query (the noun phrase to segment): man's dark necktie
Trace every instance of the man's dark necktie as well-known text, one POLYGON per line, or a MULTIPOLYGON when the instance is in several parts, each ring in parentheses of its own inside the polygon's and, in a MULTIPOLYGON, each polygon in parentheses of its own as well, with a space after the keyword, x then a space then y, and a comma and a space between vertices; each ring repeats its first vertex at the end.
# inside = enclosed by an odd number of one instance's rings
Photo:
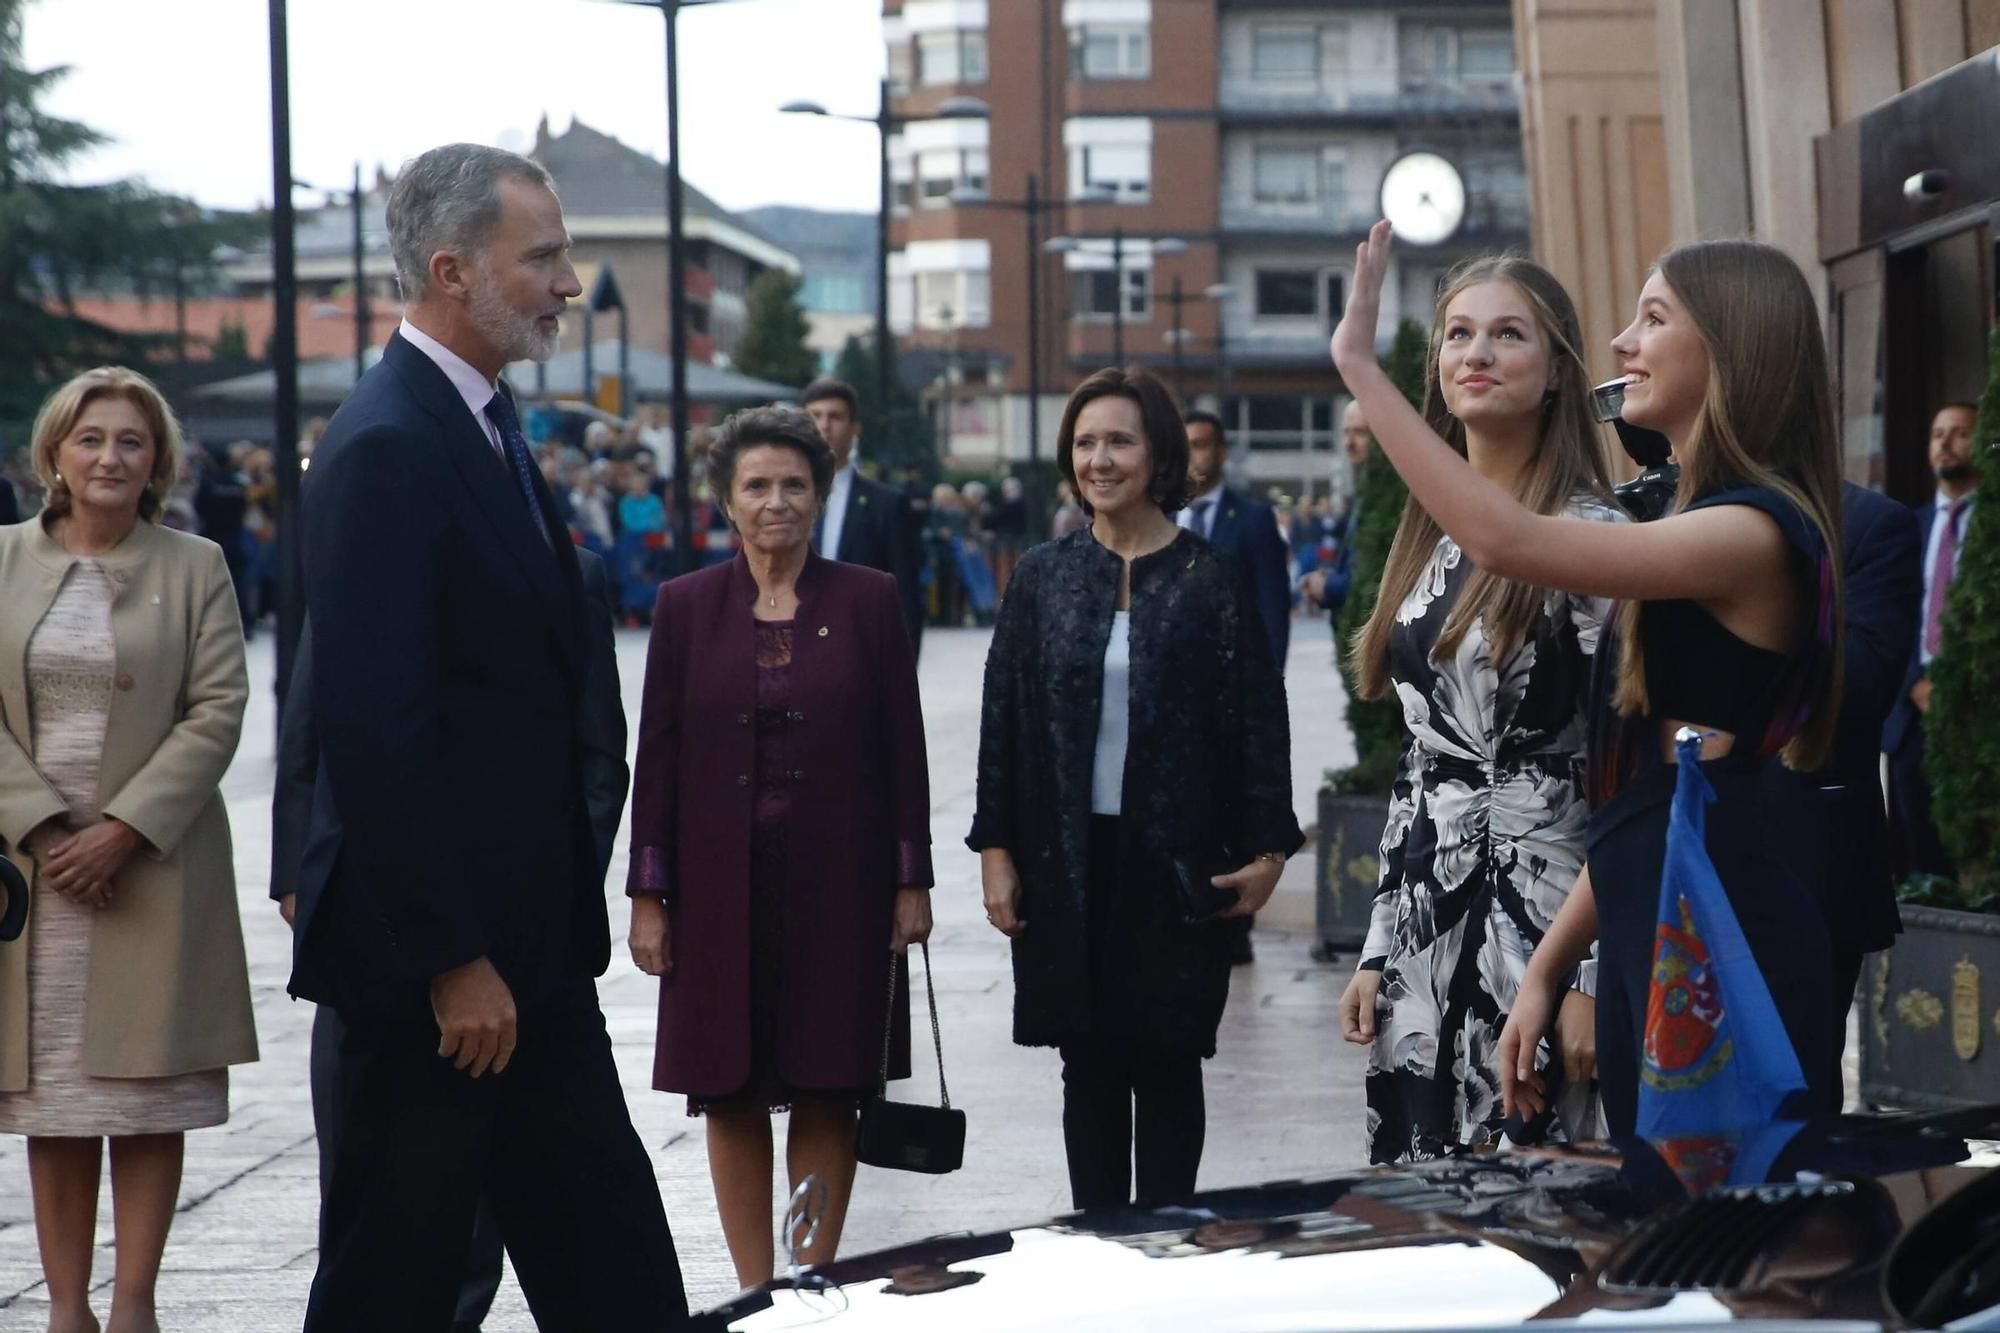
POLYGON ((512 401, 505 392, 496 392, 485 408, 486 413, 499 432, 508 463, 526 503, 532 525, 546 546, 553 547, 534 488, 532 470, 533 466, 525 437, 512 401))

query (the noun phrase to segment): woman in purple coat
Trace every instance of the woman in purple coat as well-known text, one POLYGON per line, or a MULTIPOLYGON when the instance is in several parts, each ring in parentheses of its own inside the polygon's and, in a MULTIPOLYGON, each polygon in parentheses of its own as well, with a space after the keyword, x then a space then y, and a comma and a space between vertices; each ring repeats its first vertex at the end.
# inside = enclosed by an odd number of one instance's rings
POLYGON ((743 547, 736 559, 664 584, 655 609, 646 673, 633 799, 630 947, 637 966, 662 980, 654 1087, 687 1095, 690 1115, 705 1116, 711 1174, 723 1229, 741 1284, 750 1288, 774 1275, 771 1113, 790 1110, 786 1165, 793 1185, 816 1173, 829 1191, 818 1239, 801 1257, 818 1264, 834 1257, 855 1173, 856 1107, 883 1082, 884 1023, 891 1024, 890 1077, 908 1077, 907 989, 888 1002, 895 955, 931 932, 928 769, 915 667, 891 575, 814 556, 808 538, 832 484, 833 457, 808 416, 790 408, 744 410, 721 426, 710 471, 743 547))

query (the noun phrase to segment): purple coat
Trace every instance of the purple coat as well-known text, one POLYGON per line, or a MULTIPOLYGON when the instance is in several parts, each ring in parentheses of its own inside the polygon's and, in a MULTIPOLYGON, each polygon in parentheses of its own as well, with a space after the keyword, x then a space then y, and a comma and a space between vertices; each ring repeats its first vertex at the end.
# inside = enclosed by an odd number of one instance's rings
MULTIPOLYGON (((812 556, 799 576, 790 683, 796 771, 780 975, 784 978, 777 1047, 778 1074, 794 1088, 849 1089, 874 1085, 880 1064, 896 887, 931 885, 927 759, 915 667, 891 575, 812 556)), ((750 861, 755 741, 754 580, 742 557, 674 580, 661 587, 651 634, 634 775, 629 893, 664 893, 669 905, 672 972, 662 980, 654 1084, 660 1090, 719 1097, 739 1090, 750 1074, 750 861)), ((892 1069, 907 1069, 907 1013, 899 1029, 892 1069)))

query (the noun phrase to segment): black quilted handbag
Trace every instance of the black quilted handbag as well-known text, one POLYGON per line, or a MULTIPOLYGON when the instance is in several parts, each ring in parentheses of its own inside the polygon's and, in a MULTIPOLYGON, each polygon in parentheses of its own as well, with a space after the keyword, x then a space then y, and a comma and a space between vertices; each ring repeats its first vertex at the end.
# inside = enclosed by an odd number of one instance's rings
MULTIPOLYGON (((882 1168, 930 1174, 946 1174, 962 1166, 966 1127, 965 1113, 951 1108, 944 1073, 941 1035, 927 944, 921 945, 925 967, 926 992, 938 1062, 941 1107, 888 1101, 886 1087, 892 1022, 885 1017, 883 1055, 876 1096, 864 1105, 859 1120, 856 1153, 859 1162, 882 1168)), ((891 962, 889 992, 893 1004, 897 968, 891 962)))

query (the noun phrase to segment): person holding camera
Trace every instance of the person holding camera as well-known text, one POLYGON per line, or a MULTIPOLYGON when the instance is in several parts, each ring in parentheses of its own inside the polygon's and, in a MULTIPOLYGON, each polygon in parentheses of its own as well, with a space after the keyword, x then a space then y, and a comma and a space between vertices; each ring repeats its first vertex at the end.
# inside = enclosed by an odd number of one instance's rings
MULTIPOLYGON (((1408 731, 1382 842, 1382 869, 1367 942, 1340 1005, 1343 1037, 1370 1048, 1367 1086, 1369 1154, 1377 1162, 1420 1160, 1498 1141, 1503 1128, 1497 1040, 1534 948, 1556 918, 1583 867, 1586 806, 1582 782, 1590 672, 1608 602, 1502 577, 1473 561, 1414 497, 1399 523, 1373 612, 1352 650, 1360 692, 1370 698, 1398 695, 1408 731)), ((1506 256, 1472 259, 1454 271, 1436 308, 1426 369, 1424 420, 1476 472, 1534 514, 1619 523, 1592 414, 1576 309, 1553 274, 1526 259, 1506 256)), ((1563 1100, 1564 1128, 1580 1138, 1594 1132, 1594 969, 1586 963, 1565 989, 1554 1058, 1573 1094, 1563 1100)))
POLYGON ((1001 605, 985 673, 975 816, 967 844, 981 854, 984 905, 991 925, 1011 939, 1015 985, 1013 1038, 1020 1045, 1058 1047, 1063 1063, 1065 1147, 1075 1207, 1126 1205, 1145 1204, 1166 1204, 1193 1193, 1205 1137, 1201 1060, 1213 1054, 1230 978, 1230 935, 1222 919, 1251 915, 1269 899, 1286 859, 1304 842, 1291 807, 1289 719, 1267 629, 1241 566, 1172 518, 1188 499, 1188 434, 1170 392, 1144 370, 1103 369, 1071 395, 1058 435, 1057 464, 1092 518, 1089 526, 1027 552, 1001 605))
POLYGON ((1797 770, 1816 770, 1832 752, 1841 675, 1840 500, 1830 381, 1815 301, 1803 274, 1781 250, 1750 242, 1701 242, 1667 252, 1644 285, 1633 323, 1612 343, 1626 373, 1625 420, 1666 434, 1683 471, 1675 511, 1650 523, 1614 526, 1536 512, 1467 463, 1402 399, 1377 362, 1373 335, 1389 248, 1389 224, 1379 222, 1359 249, 1352 296, 1332 345, 1335 362, 1414 498, 1484 571, 1577 594, 1622 600, 1605 697, 1594 702, 1587 867, 1531 959, 1498 1046, 1504 1101, 1510 1113, 1538 1114, 1549 1097, 1536 1052, 1554 1024, 1564 979, 1598 941, 1597 1054, 1607 1125, 1614 1139, 1634 1133, 1654 940, 1681 727, 1699 731, 1703 772, 1718 796, 1707 814, 1706 849, 1779 1012, 1815 1105, 1824 1105, 1836 1019, 1827 914, 1794 849, 1765 835, 1814 816, 1799 808, 1798 784, 1765 781, 1779 760, 1797 770))

